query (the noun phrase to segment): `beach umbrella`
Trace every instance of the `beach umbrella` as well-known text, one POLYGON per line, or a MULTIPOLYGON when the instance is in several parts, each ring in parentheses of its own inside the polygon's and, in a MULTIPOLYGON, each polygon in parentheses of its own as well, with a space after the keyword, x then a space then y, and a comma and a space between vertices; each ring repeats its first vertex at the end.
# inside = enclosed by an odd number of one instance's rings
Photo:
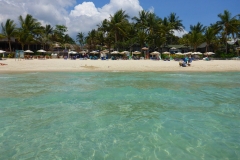
POLYGON ((170 52, 164 52, 161 54, 170 54, 170 52))
POLYGON ((152 52, 151 51, 150 55, 159 55, 160 53, 156 51, 152 52))
POLYGON ((150 53, 150 55, 152 55, 153 58, 153 55, 157 55, 156 56, 160 54, 159 52, 155 51, 153 52, 150 53))
POLYGON ((216 53, 210 52, 208 52, 208 55, 212 55, 216 53))
POLYGON ((41 49, 36 52, 45 53, 46 51, 42 49, 41 49))
POLYGON ((128 51, 123 51, 118 54, 128 54, 130 52, 128 51))
POLYGON ((99 52, 95 51, 93 51, 89 53, 93 54, 99 54, 99 52))
POLYGON ((148 48, 147 47, 143 47, 142 50, 148 50, 148 48))
POLYGON ((216 53, 211 52, 207 52, 203 54, 206 55, 212 55, 216 53))
POLYGON ((0 49, 0 53, 5 53, 7 51, 1 50, 0 49))
POLYGON ((23 52, 27 53, 34 53, 34 52, 30 50, 27 50, 23 52))
POLYGON ((37 52, 41 53, 45 53, 46 51, 42 49, 38 50, 37 52))
POLYGON ((133 54, 140 54, 142 53, 138 51, 134 51, 134 52, 131 53, 133 54))
POLYGON ((76 54, 78 53, 74 51, 70 51, 70 52, 67 53, 69 54, 76 54))
POLYGON ((119 54, 119 52, 118 51, 115 51, 111 52, 111 54, 119 54))
POLYGON ((174 54, 178 55, 184 55, 184 54, 180 52, 178 52, 174 54))
POLYGON ((7 51, 0 50, 0 54, 3 54, 3 58, 4 56, 3 52, 4 53, 7 51))
POLYGON ((125 52, 123 51, 118 54, 125 54, 125 52))

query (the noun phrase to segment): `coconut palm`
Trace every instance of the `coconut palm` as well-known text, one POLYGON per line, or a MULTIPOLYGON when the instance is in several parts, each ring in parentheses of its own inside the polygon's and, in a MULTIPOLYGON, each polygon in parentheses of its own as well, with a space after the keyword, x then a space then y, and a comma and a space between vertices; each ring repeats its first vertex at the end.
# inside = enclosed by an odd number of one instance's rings
POLYGON ((187 37, 187 38, 189 41, 190 45, 194 48, 194 52, 196 52, 197 48, 197 45, 198 47, 201 43, 205 42, 204 41, 202 33, 196 31, 192 31, 194 32, 189 33, 187 37))
POLYGON ((135 22, 136 20, 135 26, 140 29, 143 30, 145 30, 147 27, 147 23, 148 25, 147 21, 149 14, 149 12, 144 10, 141 11, 137 14, 139 14, 137 18, 136 16, 132 18, 135 22))
POLYGON ((40 27, 36 38, 38 41, 39 42, 42 44, 43 48, 44 50, 47 43, 50 44, 51 44, 50 37, 51 34, 53 34, 53 27, 50 25, 46 25, 45 27, 43 26, 40 27))
POLYGON ((126 36, 127 34, 126 29, 126 25, 129 25, 127 18, 128 20, 129 16, 124 12, 126 11, 120 10, 116 12, 113 16, 111 15, 110 14, 109 28, 110 30, 108 31, 114 33, 115 41, 115 45, 117 44, 118 40, 120 37, 121 36, 126 36))
POLYGON ((94 29, 92 30, 89 32, 88 31, 88 35, 86 37, 86 42, 89 50, 95 49, 96 47, 97 42, 96 44, 97 31, 94 29))
POLYGON ((197 32, 202 33, 205 31, 206 27, 207 26, 203 26, 203 23, 202 25, 199 21, 196 25, 190 25, 190 32, 195 32, 193 31, 197 32))
POLYGON ((79 32, 76 37, 76 39, 79 43, 81 47, 84 45, 84 33, 83 32, 79 32))
POLYGON ((171 42, 169 43, 172 43, 174 35, 173 34, 174 29, 176 31, 184 31, 184 27, 185 28, 182 23, 182 20, 179 19, 179 16, 176 15, 176 13, 170 13, 170 14, 167 18, 168 24, 170 28, 170 30, 172 34, 170 34, 171 39, 170 40, 171 42))
POLYGON ((183 26, 182 22, 183 21, 178 18, 180 17, 175 14, 177 13, 171 13, 168 18, 168 21, 171 23, 172 29, 179 31, 183 31, 185 27, 183 26))
POLYGON ((171 37, 172 37, 174 32, 173 29, 173 24, 168 21, 167 17, 164 17, 164 18, 159 26, 160 30, 160 31, 164 33, 165 41, 166 39, 165 44, 167 44, 171 42, 171 37))
POLYGON ((16 33, 16 37, 19 42, 21 45, 22 50, 24 50, 24 47, 26 43, 27 45, 27 41, 29 34, 26 33, 23 29, 19 28, 18 28, 16 33))
POLYGON ((9 19, 8 18, 5 24, 1 23, 2 31, 2 35, 7 38, 9 46, 10 51, 11 53, 11 37, 14 37, 16 33, 16 25, 13 20, 9 19))
POLYGON ((52 40, 60 43, 63 45, 64 45, 64 38, 65 34, 68 30, 66 26, 64 25, 56 25, 54 30, 53 31, 52 40))
MULTIPOLYGON (((218 16, 220 19, 221 20, 217 21, 217 24, 220 28, 224 34, 225 39, 227 39, 228 35, 232 34, 233 39, 234 38, 234 34, 239 32, 240 21, 235 17, 240 17, 240 14, 236 15, 237 16, 232 17, 230 12, 226 10, 225 9, 223 14, 218 14, 218 16)), ((226 53, 228 52, 227 47, 227 41, 225 42, 226 44, 226 53)))
POLYGON ((206 53, 208 51, 208 49, 207 51, 208 47, 216 38, 217 31, 212 27, 208 27, 205 31, 203 38, 206 43, 207 43, 206 48, 206 53))
POLYGON ((101 23, 97 25, 98 27, 98 31, 103 31, 101 32, 107 33, 109 30, 109 21, 106 19, 104 19, 101 23))
POLYGON ((28 45, 28 50, 29 48, 30 43, 34 42, 34 39, 36 35, 40 34, 41 30, 40 32, 41 28, 40 30, 41 23, 36 20, 38 19, 33 18, 32 15, 29 14, 28 13, 24 19, 20 14, 19 18, 20 26, 22 27, 20 27, 22 31, 20 32, 23 33, 27 34, 26 37, 27 37, 26 42, 28 45))

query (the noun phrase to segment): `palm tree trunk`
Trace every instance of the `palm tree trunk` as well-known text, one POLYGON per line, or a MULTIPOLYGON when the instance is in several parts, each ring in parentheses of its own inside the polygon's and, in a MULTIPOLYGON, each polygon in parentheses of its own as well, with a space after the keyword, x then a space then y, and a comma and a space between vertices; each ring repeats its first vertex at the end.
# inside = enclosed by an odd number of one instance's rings
POLYGON ((227 48, 227 43, 228 45, 227 40, 227 31, 226 33, 226 40, 225 38, 226 42, 226 55, 228 51, 227 48))
POLYGON ((11 44, 10 40, 8 40, 10 52, 11 52, 11 44))
MULTIPOLYGON (((117 47, 117 33, 115 31, 115 47, 117 47)), ((118 47, 117 50, 118 52, 118 47)))

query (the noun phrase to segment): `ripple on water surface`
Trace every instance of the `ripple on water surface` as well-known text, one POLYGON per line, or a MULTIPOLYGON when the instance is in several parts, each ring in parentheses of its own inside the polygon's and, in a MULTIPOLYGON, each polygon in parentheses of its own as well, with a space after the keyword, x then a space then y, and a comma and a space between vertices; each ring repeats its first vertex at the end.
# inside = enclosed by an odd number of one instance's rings
POLYGON ((4 74, 0 75, 0 86, 1 90, 0 95, 0 159, 239 159, 240 138, 239 140, 240 126, 239 96, 240 90, 240 73, 236 72, 224 73, 120 73, 40 73, 4 74))

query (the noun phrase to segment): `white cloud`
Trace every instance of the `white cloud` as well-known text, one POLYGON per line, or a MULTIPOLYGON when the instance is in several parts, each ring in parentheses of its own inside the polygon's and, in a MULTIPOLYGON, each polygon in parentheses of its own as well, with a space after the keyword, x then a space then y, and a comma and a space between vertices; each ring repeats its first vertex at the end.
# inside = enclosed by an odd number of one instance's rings
POLYGON ((44 25, 47 24, 51 24, 53 27, 57 24, 62 25, 66 25, 68 28, 68 32, 70 36, 75 39, 75 37, 78 32, 82 32, 86 33, 92 29, 96 28, 99 23, 106 18, 108 18, 118 10, 121 9, 125 10, 127 14, 131 17, 138 15, 138 12, 143 9, 140 5, 138 0, 110 0, 110 2, 100 8, 96 8, 93 2, 84 2, 80 4, 76 4, 76 0, 53 0, 55 1, 49 0, 0 0, 0 6, 5 6, 0 8, 0 23, 4 22, 8 19, 13 19, 18 25, 18 18, 21 14, 24 18, 27 13, 31 15, 38 20, 44 25), (71 6, 72 10, 68 10, 71 6))
POLYGON ((182 35, 189 33, 185 30, 181 31, 174 30, 174 35, 180 37, 184 36, 182 35))
POLYGON ((149 12, 154 13, 154 7, 152 5, 148 10, 149 12))
POLYGON ((100 8, 96 8, 93 2, 84 2, 75 6, 73 10, 72 9, 69 15, 70 19, 68 26, 70 33, 70 35, 74 35, 77 32, 82 32, 86 33, 92 29, 93 29, 97 28, 97 24, 98 24, 105 19, 107 19, 112 15, 118 10, 122 9, 126 11, 126 12, 130 17, 137 16, 139 11, 143 9, 140 5, 138 0, 110 0, 110 3, 107 4, 100 8))

